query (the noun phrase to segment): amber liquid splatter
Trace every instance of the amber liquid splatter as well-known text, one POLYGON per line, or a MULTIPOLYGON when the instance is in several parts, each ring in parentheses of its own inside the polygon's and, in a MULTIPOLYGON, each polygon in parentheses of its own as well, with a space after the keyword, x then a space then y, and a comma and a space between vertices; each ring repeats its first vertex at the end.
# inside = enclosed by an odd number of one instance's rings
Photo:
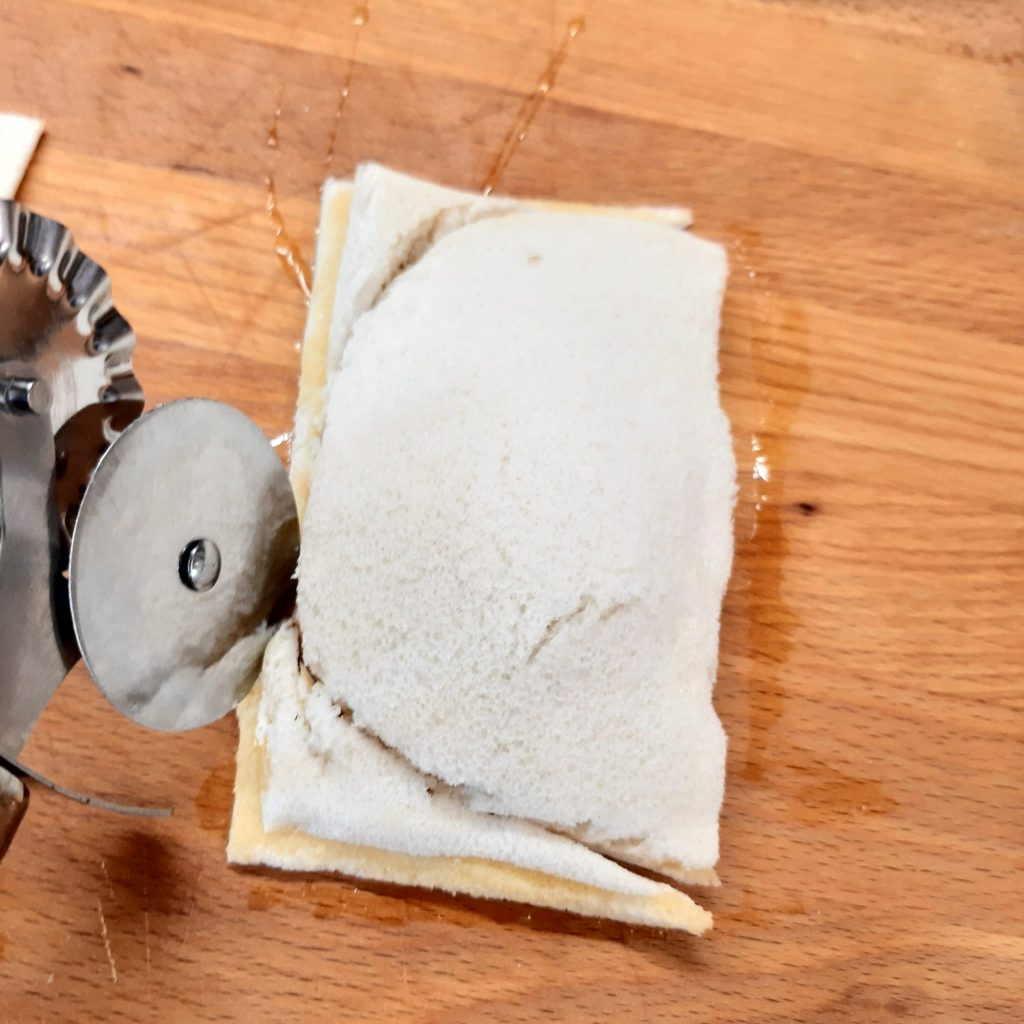
MULTIPOLYGON (((297 284, 308 303, 311 291, 311 271, 298 246, 289 233, 280 210, 274 175, 276 160, 272 160, 270 172, 265 178, 266 190, 266 208, 274 233, 274 249, 284 268, 297 284)), ((358 5, 353 10, 352 24, 356 27, 344 82, 340 91, 330 138, 324 162, 325 168, 328 173, 333 159, 340 123, 350 89, 361 31, 369 21, 369 11, 366 5, 358 5)), ((276 152, 279 147, 279 126, 284 96, 284 84, 279 89, 274 112, 266 137, 266 146, 276 152)))
POLYGON ((746 627, 745 647, 750 659, 750 736, 741 774, 746 781, 761 782, 771 762, 771 731, 783 713, 785 698, 785 667, 793 647, 793 633, 800 623, 787 598, 782 581, 790 548, 787 525, 795 515, 814 515, 814 503, 785 504, 784 493, 790 432, 809 386, 807 318, 799 301, 788 295, 777 275, 765 266, 760 232, 736 227, 733 245, 733 301, 741 303, 749 324, 752 375, 760 411, 757 425, 751 436, 746 488, 739 495, 750 519, 749 530, 737 537, 734 588, 742 597, 746 627), (785 377, 780 379, 780 366, 785 367, 785 377))
POLYGON ((266 181, 267 196, 266 201, 266 209, 274 231, 274 243, 275 251, 285 269, 296 282, 308 303, 311 291, 311 271, 298 246, 288 233, 283 219, 278 207, 278 199, 273 176, 267 176, 266 181))
POLYGON ((359 41, 362 30, 369 22, 370 16, 368 7, 361 5, 354 8, 352 23, 356 26, 344 81, 339 94, 329 143, 324 162, 326 171, 329 172, 332 164, 342 115, 348 98, 357 56, 359 41))
MULTIPOLYGON (((309 300, 311 276, 310 269, 297 245, 288 233, 285 223, 278 207, 278 199, 273 172, 265 176, 266 194, 266 208, 274 233, 274 245, 275 251, 287 273, 295 280, 307 301, 309 300)), ((278 131, 284 95, 284 84, 279 89, 275 110, 266 137, 266 146, 276 151, 279 145, 278 131)))
POLYGON ((518 147, 525 139, 530 127, 555 84, 559 73, 567 57, 572 43, 585 29, 585 21, 581 16, 569 22, 562 44, 554 53, 532 93, 525 98, 494 162, 482 186, 483 193, 489 196, 497 185, 518 147))

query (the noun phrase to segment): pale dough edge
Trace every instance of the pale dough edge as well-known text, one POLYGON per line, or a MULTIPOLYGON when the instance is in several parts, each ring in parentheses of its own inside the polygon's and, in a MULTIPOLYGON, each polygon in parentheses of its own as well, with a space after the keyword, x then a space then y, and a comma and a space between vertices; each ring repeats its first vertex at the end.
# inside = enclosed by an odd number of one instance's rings
MULTIPOLYGON (((256 742, 255 727, 260 691, 259 682, 237 710, 239 730, 234 803, 227 848, 228 862, 241 865, 263 865, 301 871, 329 871, 357 878, 563 910, 580 915, 702 934, 712 927, 712 916, 685 894, 665 885, 659 896, 643 897, 621 894, 505 863, 474 858, 422 857, 324 839, 295 830, 264 831, 261 798, 266 767, 263 748, 256 742)), ((293 439, 291 477, 301 517, 305 510, 326 395, 329 327, 347 227, 352 189, 349 183, 329 182, 325 188, 317 249, 316 270, 302 352, 295 434, 293 439)), ((631 215, 679 226, 689 223, 688 211, 643 208, 631 215)), ((534 203, 541 208, 623 215, 630 211, 565 203, 534 203)), ((677 880, 704 885, 718 885, 714 870, 675 874, 677 880)))
POLYGON ((227 850, 228 861, 240 865, 263 865, 301 871, 329 871, 361 879, 436 890, 480 898, 510 901, 643 926, 678 929, 700 935, 712 927, 712 915, 683 893, 664 885, 659 896, 645 897, 624 895, 511 865, 476 858, 420 857, 314 837, 295 829, 265 833, 262 823, 261 796, 266 765, 263 750, 255 736, 259 685, 238 709, 239 737, 234 806, 227 850))

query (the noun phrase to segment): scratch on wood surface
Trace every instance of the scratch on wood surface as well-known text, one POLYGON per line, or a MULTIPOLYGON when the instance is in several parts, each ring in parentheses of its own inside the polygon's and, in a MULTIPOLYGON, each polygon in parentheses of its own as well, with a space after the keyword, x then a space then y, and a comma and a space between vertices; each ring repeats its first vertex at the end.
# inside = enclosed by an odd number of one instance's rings
POLYGON ((100 859, 100 863, 101 869, 105 878, 112 902, 116 902, 116 895, 113 887, 111 878, 104 859, 100 859))
POLYGON ((185 243, 194 241, 220 228, 229 226, 255 214, 259 212, 260 207, 246 207, 246 208, 221 217, 206 220, 201 226, 176 235, 168 235, 158 239, 150 245, 137 247, 130 247, 133 251, 146 255, 169 250, 185 243))
POLYGON ((151 986, 151 932, 150 911, 149 882, 151 874, 151 861, 150 848, 147 844, 144 848, 143 895, 144 910, 143 914, 145 943, 146 982, 145 986, 147 993, 151 986))
POLYGON ((191 261, 183 250, 178 254, 181 264, 201 295, 202 299, 210 314, 212 320, 221 336, 225 337, 225 330, 223 321, 215 305, 200 278, 193 269, 191 261))
POLYGON ((250 87, 248 83, 245 83, 226 100, 217 117, 212 120, 209 130, 204 132, 195 142, 191 144, 185 155, 176 162, 181 165, 188 166, 193 164, 199 156, 204 155, 211 143, 218 139, 223 131, 236 116, 240 105, 244 102, 250 87))
POLYGON ((204 869, 204 865, 200 864, 193 883, 192 892, 192 896, 187 910, 185 914, 185 926, 181 941, 178 946, 177 955, 179 958, 187 945, 192 929, 192 917, 198 902, 198 885, 204 869))
POLYGON ((145 874, 143 894, 145 903, 144 918, 145 940, 145 950, 147 974, 147 987, 148 985, 151 966, 151 934, 148 887, 149 873, 148 854, 145 874))
MULTIPOLYGON (((280 288, 280 276, 275 274, 268 282, 268 287, 262 290, 257 300, 248 304, 246 313, 242 317, 235 320, 236 327, 230 345, 235 346, 241 343, 251 331, 253 327, 260 319, 268 304, 278 299, 280 288)), ((294 345, 295 351, 300 351, 301 343, 297 341, 294 345)))
POLYGON ((109 964, 112 981, 115 985, 118 981, 118 974, 115 959, 113 954, 106 921, 102 905, 102 901, 98 896, 97 901, 97 905, 101 934, 104 945, 106 956, 109 964))

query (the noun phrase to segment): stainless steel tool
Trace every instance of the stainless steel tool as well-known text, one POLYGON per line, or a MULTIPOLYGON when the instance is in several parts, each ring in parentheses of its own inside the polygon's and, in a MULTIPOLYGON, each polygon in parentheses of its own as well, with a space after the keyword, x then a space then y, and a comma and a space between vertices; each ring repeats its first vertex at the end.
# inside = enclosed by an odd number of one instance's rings
POLYGON ((205 725, 233 709, 255 681, 265 644, 287 609, 298 552, 298 514, 284 468, 259 428, 235 409, 204 399, 182 399, 143 415, 144 397, 131 365, 136 336, 112 304, 109 280, 103 269, 78 250, 66 228, 11 201, 0 201, 0 857, 28 801, 24 777, 39 778, 18 760, 27 736, 53 693, 79 656, 112 704, 135 721, 158 730, 181 730, 205 725))

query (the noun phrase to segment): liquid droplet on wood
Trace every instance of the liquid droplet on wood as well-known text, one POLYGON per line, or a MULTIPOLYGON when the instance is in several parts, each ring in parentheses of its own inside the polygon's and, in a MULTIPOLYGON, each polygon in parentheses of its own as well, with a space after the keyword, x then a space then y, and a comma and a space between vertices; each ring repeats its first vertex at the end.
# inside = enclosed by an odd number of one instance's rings
POLYGON ((752 319, 750 376, 757 391, 761 414, 750 441, 749 483, 740 500, 750 518, 749 534, 737 536, 733 593, 740 603, 746 635, 742 640, 751 662, 748 696, 750 713, 748 742, 741 775, 747 781, 761 783, 773 763, 771 731, 782 715, 785 702, 785 666, 793 649, 800 616, 788 600, 783 578, 790 545, 785 491, 790 433, 809 385, 807 318, 800 304, 777 290, 776 275, 756 257, 761 248, 759 232, 737 228, 732 252, 738 266, 747 273, 738 279, 737 287, 743 288, 752 319), (783 384, 779 376, 780 361, 787 369, 783 384), (757 286, 765 282, 766 292, 757 286))
POLYGON ((278 129, 282 108, 284 92, 283 83, 279 90, 274 112, 273 117, 266 136, 266 145, 270 148, 277 149, 279 144, 278 129))

